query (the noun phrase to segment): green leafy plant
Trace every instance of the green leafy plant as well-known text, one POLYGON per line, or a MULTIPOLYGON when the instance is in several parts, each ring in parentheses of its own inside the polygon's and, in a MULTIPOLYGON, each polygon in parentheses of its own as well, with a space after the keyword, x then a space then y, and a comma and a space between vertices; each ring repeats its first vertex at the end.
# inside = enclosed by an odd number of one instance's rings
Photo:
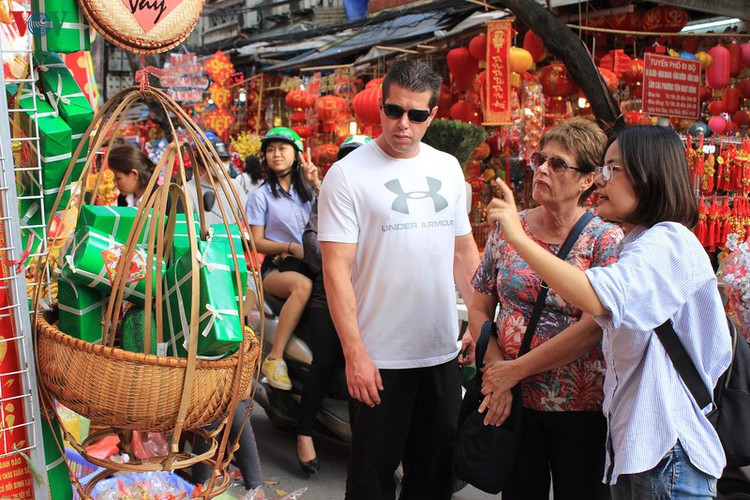
POLYGON ((484 128, 468 123, 456 120, 441 120, 433 121, 427 130, 423 139, 423 142, 437 149, 451 154, 456 157, 463 168, 464 168, 472 153, 480 143, 487 139, 487 134, 484 128))

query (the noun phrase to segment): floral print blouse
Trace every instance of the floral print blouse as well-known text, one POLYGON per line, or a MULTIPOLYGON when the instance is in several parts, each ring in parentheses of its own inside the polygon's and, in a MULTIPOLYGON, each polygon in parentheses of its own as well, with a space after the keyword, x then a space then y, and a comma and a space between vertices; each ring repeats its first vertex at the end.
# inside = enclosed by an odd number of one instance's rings
MULTIPOLYGON (((490 233, 481 262, 472 280, 473 287, 480 293, 496 296, 500 305, 497 320, 499 345, 505 359, 516 359, 526 328, 541 286, 541 279, 503 238, 501 227, 497 226, 490 233)), ((579 359, 563 367, 531 376, 522 381, 523 407, 540 411, 601 411, 603 396, 604 362, 600 344, 579 359)), ((616 261, 617 247, 623 236, 621 229, 596 217, 585 228, 565 260, 581 269, 609 264, 616 261)), ((532 350, 582 318, 582 311, 566 303, 554 290, 550 288, 531 345, 532 350)), ((541 241, 529 230, 525 211, 520 213, 523 229, 535 242, 553 254, 557 254, 562 244, 549 244, 541 241)))

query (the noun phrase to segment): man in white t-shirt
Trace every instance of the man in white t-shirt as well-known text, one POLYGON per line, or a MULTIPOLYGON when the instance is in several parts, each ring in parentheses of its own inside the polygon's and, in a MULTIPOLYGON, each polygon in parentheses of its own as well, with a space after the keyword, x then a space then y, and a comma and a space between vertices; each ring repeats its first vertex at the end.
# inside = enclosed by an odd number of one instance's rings
POLYGON ((437 111, 441 79, 426 63, 413 60, 395 63, 384 79, 381 112, 383 134, 336 163, 325 177, 319 201, 319 239, 322 251, 325 286, 332 316, 345 354, 353 440, 347 482, 346 499, 392 499, 395 495, 394 472, 401 460, 404 471, 401 498, 450 499, 453 457, 461 391, 457 357, 459 348, 454 281, 465 300, 472 296, 469 281, 479 262, 466 210, 464 177, 456 158, 420 142, 437 111))

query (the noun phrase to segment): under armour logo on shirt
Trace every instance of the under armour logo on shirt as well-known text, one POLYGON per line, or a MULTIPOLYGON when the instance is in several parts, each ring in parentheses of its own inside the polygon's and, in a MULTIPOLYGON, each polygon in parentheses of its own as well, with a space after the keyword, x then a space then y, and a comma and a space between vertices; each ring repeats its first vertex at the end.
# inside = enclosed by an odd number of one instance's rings
POLYGON ((433 202, 436 213, 448 207, 448 203, 446 199, 438 193, 443 183, 439 180, 431 177, 425 177, 429 190, 427 191, 418 191, 404 192, 398 179, 390 180, 384 184, 386 188, 397 195, 396 199, 392 203, 392 210, 404 214, 409 214, 408 200, 419 200, 427 198, 431 198, 433 202))

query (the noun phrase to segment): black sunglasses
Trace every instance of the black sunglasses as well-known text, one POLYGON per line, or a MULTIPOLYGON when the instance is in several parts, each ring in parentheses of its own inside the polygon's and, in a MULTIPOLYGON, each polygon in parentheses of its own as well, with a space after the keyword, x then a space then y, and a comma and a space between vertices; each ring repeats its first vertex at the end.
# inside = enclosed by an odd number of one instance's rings
POLYGON ((549 157, 541 152, 535 152, 531 155, 529 164, 534 173, 543 163, 547 162, 552 171, 557 175, 562 175, 567 169, 578 171, 581 169, 569 166, 563 159, 555 156, 549 157))
POLYGON ((425 110, 411 109, 407 110, 397 105, 384 103, 382 107, 386 116, 389 118, 396 120, 400 119, 406 111, 409 120, 414 123, 423 123, 428 119, 431 113, 431 110, 425 110))

